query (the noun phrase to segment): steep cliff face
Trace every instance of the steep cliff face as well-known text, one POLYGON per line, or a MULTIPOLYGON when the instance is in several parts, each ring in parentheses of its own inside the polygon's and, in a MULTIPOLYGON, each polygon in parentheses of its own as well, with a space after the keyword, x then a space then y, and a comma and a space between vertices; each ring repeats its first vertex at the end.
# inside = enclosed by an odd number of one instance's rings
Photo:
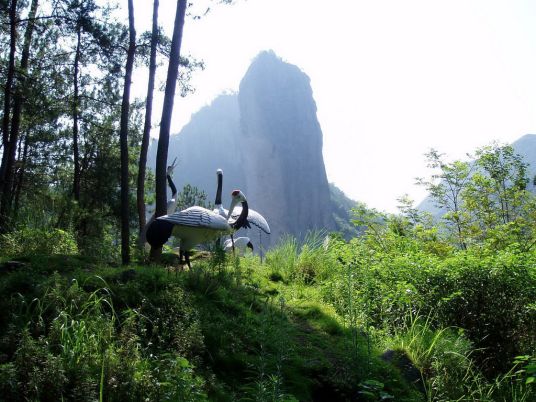
MULTIPOLYGON (((300 238, 309 230, 316 229, 335 230, 334 210, 330 200, 330 188, 327 181, 322 152, 322 134, 316 115, 316 107, 307 75, 296 67, 282 61, 272 52, 263 52, 253 62, 242 81, 238 94, 220 96, 210 105, 197 112, 179 134, 170 138, 169 157, 170 162, 177 156, 180 160, 174 176, 179 189, 187 182, 205 191, 213 203, 216 189, 216 169, 222 168, 224 172, 223 203, 228 204, 230 191, 239 187, 245 192, 251 207, 265 216, 272 230, 270 238, 262 237, 263 246, 274 244, 282 234, 288 233, 300 238)), ((150 166, 154 166, 156 146, 152 144, 150 152, 150 166)), ((257 233, 250 233, 258 243, 257 233)))
POLYGON ((244 151, 243 156, 247 192, 252 205, 268 217, 273 231, 273 237, 277 238, 283 233, 291 233, 299 237, 310 229, 320 228, 333 229, 334 225, 331 215, 330 194, 322 153, 322 132, 316 116, 316 105, 313 98, 309 77, 295 66, 284 62, 272 52, 263 52, 255 59, 241 82, 238 97, 240 112, 241 131, 240 143, 244 151))
MULTIPOLYGON (((192 116, 191 120, 181 131, 178 135, 171 136, 168 157, 170 164, 176 156, 179 162, 174 174, 174 179, 179 191, 186 184, 191 184, 205 191, 210 202, 214 202, 216 187, 216 169, 221 168, 225 172, 223 187, 223 201, 226 206, 230 200, 230 194, 232 190, 239 188, 245 191, 245 181, 242 166, 242 155, 241 148, 238 142, 238 134, 240 130, 240 117, 237 98, 236 94, 218 96, 210 105, 203 108, 192 116)), ((149 166, 154 166, 156 151, 156 141, 151 147, 149 166)))

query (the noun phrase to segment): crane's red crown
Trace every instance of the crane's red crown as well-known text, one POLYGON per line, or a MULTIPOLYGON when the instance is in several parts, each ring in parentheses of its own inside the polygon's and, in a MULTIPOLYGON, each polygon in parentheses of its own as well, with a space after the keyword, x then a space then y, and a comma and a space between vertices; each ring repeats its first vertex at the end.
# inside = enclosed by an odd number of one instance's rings
POLYGON ((240 192, 240 190, 235 190, 230 194, 233 196, 237 196, 240 192))

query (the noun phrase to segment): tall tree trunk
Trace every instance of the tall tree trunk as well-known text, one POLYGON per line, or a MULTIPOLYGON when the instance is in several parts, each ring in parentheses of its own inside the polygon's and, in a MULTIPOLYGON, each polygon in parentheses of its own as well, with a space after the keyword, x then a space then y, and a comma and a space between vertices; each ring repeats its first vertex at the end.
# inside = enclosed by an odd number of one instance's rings
POLYGON ((152 32, 151 43, 149 69, 149 79, 147 92, 145 116, 143 135, 141 146, 138 170, 137 185, 137 204, 139 223, 139 234, 140 244, 143 249, 144 241, 143 234, 146 223, 146 212, 144 194, 145 196, 145 183, 147 156, 150 134, 152 115, 152 107, 156 68, 156 53, 158 41, 158 14, 159 0, 154 0, 153 7, 152 32))
POLYGON ((128 132, 129 104, 131 80, 136 46, 136 33, 134 23, 134 13, 133 0, 128 0, 129 28, 129 43, 126 66, 124 88, 121 111, 120 134, 121 172, 121 245, 122 262, 124 266, 130 263, 129 239, 130 235, 129 220, 129 168, 128 145, 128 132))
POLYGON ((8 68, 5 87, 4 90, 4 114, 2 124, 2 143, 5 147, 9 139, 9 127, 11 107, 11 96, 14 76, 15 68, 16 39, 17 35, 16 16, 17 0, 11 0, 10 11, 9 9, 10 32, 10 47, 8 64, 8 68))
POLYGON ((19 158, 22 162, 21 166, 19 170, 18 178, 16 181, 13 193, 15 194, 14 199, 14 211, 13 218, 15 222, 17 221, 19 208, 19 203, 21 191, 23 184, 24 175, 27 163, 29 143, 28 134, 24 138, 24 144, 22 154, 22 158, 19 158))
POLYGON ((11 205, 13 198, 13 194, 11 190, 13 186, 14 174, 13 170, 15 162, 16 151, 19 134, 24 97, 26 76, 29 62, 30 51, 32 35, 35 25, 35 20, 38 4, 38 0, 32 0, 27 27, 25 32, 23 48, 21 56, 20 69, 17 80, 17 88, 14 94, 13 111, 13 115, 11 121, 11 127, 9 137, 9 149, 3 149, 7 154, 7 159, 4 172, 4 182, 0 210, 0 216, 4 218, 4 223, 9 225, 9 220, 11 205))
POLYGON ((73 126, 72 130, 73 148, 74 171, 73 182, 73 199, 78 202, 80 199, 80 187, 81 177, 80 179, 81 171, 80 164, 79 141, 79 125, 78 121, 79 115, 79 85, 78 80, 80 59, 81 55, 81 27, 79 25, 77 31, 77 43, 74 62, 73 83, 74 91, 73 95, 72 112, 73 126))
MULTIPOLYGON (((162 114, 157 152, 155 173, 156 177, 156 217, 166 214, 166 208, 167 204, 166 195, 166 173, 171 119, 173 110, 174 99, 177 80, 183 29, 184 25, 184 20, 187 4, 187 0, 177 0, 177 6, 171 48, 162 114)), ((161 253, 161 248, 155 248, 151 247, 151 259, 158 259, 161 253)))
MULTIPOLYGON (((0 210, 1 208, 1 198, 5 188, 8 158, 11 152, 9 138, 9 131, 11 108, 11 96, 13 89, 13 84, 15 69, 15 58, 17 34, 16 16, 17 4, 17 0, 11 0, 9 12, 10 30, 10 48, 7 74, 5 87, 4 90, 4 114, 2 124, 2 141, 3 149, 2 160, 0 166, 0 210)), ((0 231, 4 232, 7 228, 6 217, 2 214, 0 214, 0 231)))

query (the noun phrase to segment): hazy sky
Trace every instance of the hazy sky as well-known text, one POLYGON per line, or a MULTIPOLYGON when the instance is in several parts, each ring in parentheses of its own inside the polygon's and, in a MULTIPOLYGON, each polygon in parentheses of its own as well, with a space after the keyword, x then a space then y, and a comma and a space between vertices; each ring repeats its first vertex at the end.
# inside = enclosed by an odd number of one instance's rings
MULTIPOLYGON (((171 132, 177 133, 196 111, 224 91, 236 91, 240 81, 253 58, 262 50, 272 49, 287 62, 297 65, 310 77, 324 139, 324 156, 328 178, 352 198, 376 208, 395 212, 398 197, 407 192, 418 203, 426 193, 414 184, 415 177, 426 175, 424 153, 433 147, 453 157, 462 157, 467 153, 494 140, 510 142, 527 133, 536 133, 536 1, 532 0, 279 0, 239 0, 233 5, 217 5, 201 20, 186 20, 182 51, 205 61, 206 69, 194 75, 195 94, 176 99, 171 132)), ((161 23, 170 30, 175 11, 176 0, 160 0, 161 23)), ((136 16, 139 32, 150 27, 152 9, 148 0, 145 10, 136 1, 136 16)), ((134 78, 140 97, 145 89, 146 71, 134 78)), ((155 114, 159 120, 162 107, 156 107, 155 114)))

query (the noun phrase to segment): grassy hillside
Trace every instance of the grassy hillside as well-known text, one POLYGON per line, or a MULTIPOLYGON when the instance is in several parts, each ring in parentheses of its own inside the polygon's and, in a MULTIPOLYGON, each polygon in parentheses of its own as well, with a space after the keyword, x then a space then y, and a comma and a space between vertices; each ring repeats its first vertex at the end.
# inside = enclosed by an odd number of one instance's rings
POLYGON ((7 272, 6 264, 0 280, 2 296, 0 318, 2 363, 0 367, 0 392, 6 400, 153 400, 346 400, 358 398, 360 390, 366 390, 366 380, 376 380, 372 393, 388 393, 402 400, 415 400, 418 396, 396 371, 378 358, 379 351, 367 344, 367 338, 360 334, 356 340, 330 306, 322 303, 316 287, 287 284, 254 257, 226 263, 213 259, 196 263, 192 271, 174 273, 160 266, 138 266, 127 269, 96 265, 77 257, 57 255, 52 257, 38 256, 18 259, 25 263, 7 272))
MULTIPOLYGON (((339 232, 327 236, 310 232, 301 243, 288 235, 267 252, 263 261, 253 255, 236 259, 220 251, 198 253, 192 270, 176 272, 177 256, 167 253, 165 265, 134 265, 125 269, 108 261, 117 261, 118 248, 111 237, 107 239, 79 238, 65 230, 24 226, 0 237, 0 396, 6 401, 386 401, 472 401, 531 402, 536 400, 536 200, 530 189, 526 166, 511 147, 493 145, 477 150, 479 172, 473 173, 470 164, 462 162, 445 163, 437 152, 428 158, 439 171, 427 184, 436 200, 448 210, 439 222, 420 212, 409 202, 402 204, 398 215, 382 214, 359 203, 344 220, 361 231, 359 236, 346 240, 339 232)), ((342 213, 349 207, 341 193, 333 193, 342 213)))
POLYGON ((261 261, 253 256, 237 259, 219 254, 197 259, 191 271, 175 271, 176 258, 168 253, 166 266, 137 265, 126 269, 73 255, 4 255, 0 279, 0 392, 4 400, 198 401, 203 400, 228 401, 378 401, 465 400, 530 401, 533 396, 534 358, 529 355, 534 346, 534 301, 536 297, 536 255, 510 250, 493 256, 433 248, 423 251, 411 237, 385 237, 383 248, 374 245, 371 236, 346 242, 333 237, 328 244, 312 234, 301 247, 293 238, 286 238, 261 261), (19 263, 4 263, 15 258, 19 263))

